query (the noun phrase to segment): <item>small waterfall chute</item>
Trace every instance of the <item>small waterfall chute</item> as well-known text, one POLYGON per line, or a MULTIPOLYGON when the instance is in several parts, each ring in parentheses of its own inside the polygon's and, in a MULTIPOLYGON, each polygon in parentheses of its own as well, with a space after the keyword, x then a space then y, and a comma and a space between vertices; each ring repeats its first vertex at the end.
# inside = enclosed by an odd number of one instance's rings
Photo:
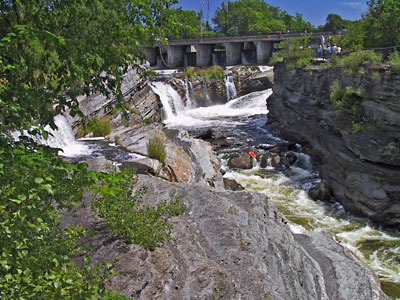
POLYGON ((226 91, 227 97, 227 101, 229 101, 237 97, 237 92, 236 87, 234 83, 233 78, 230 74, 229 76, 226 76, 224 80, 226 91))
POLYGON ((54 117, 54 121, 57 127, 56 131, 47 126, 43 129, 50 133, 46 139, 40 136, 31 136, 25 131, 21 132, 17 132, 11 133, 15 140, 18 140, 19 136, 23 135, 31 137, 36 143, 49 146, 53 148, 58 148, 63 150, 58 154, 63 156, 70 157, 78 156, 90 153, 91 151, 89 146, 75 139, 75 137, 70 125, 66 119, 63 115, 58 115, 54 117))

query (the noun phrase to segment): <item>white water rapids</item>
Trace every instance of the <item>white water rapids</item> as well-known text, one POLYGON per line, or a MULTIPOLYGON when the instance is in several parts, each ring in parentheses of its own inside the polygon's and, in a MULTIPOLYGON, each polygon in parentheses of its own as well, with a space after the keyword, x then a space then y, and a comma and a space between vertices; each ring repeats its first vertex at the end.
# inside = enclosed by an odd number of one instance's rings
MULTIPOLYGON (((238 171, 229 169, 224 161, 224 167, 226 171, 225 177, 236 180, 248 190, 260 192, 266 194, 268 198, 290 221, 290 226, 293 232, 298 233, 315 230, 326 230, 336 234, 340 242, 354 253, 376 273, 381 281, 384 291, 394 299, 400 299, 400 235, 398 231, 391 232, 376 228, 365 218, 358 218, 346 212, 340 204, 329 204, 312 200, 308 195, 307 191, 311 185, 319 180, 318 175, 312 171, 310 156, 297 152, 298 160, 297 164, 291 167, 290 173, 285 175, 269 167, 263 169, 256 163, 254 169, 238 171)), ((254 127, 256 115, 267 115, 266 99, 272 94, 271 90, 253 93, 239 98, 233 99, 225 104, 198 108, 186 107, 179 95, 173 88, 163 82, 154 82, 152 86, 153 91, 159 95, 165 111, 165 117, 164 122, 167 126, 177 128, 202 128, 206 127, 221 128, 228 137, 230 133, 237 132, 239 127, 249 121, 254 125, 247 127, 247 132, 240 132, 244 140, 256 130, 262 129, 254 127)), ((263 126, 266 118, 259 117, 264 123, 256 125, 263 126)), ((259 134, 269 134, 265 128, 259 134)), ((220 154, 221 159, 225 159, 228 155, 220 154)))
MULTIPOLYGON (((311 200, 307 193, 307 189, 315 182, 319 180, 312 168, 310 157, 301 153, 297 153, 298 161, 291 169, 289 174, 277 173, 272 167, 260 168, 257 163, 253 169, 240 171, 231 170, 225 165, 228 153, 219 153, 226 171, 225 177, 234 179, 241 184, 248 190, 260 192, 266 194, 268 198, 290 221, 291 229, 296 233, 314 230, 326 230, 336 234, 342 244, 349 248, 377 274, 381 280, 384 291, 394 299, 400 299, 400 234, 379 229, 370 224, 366 218, 358 218, 346 213, 340 204, 328 204, 311 200)), ((230 100, 226 104, 194 108, 190 99, 187 106, 176 91, 166 83, 154 82, 151 86, 154 92, 160 96, 164 111, 164 122, 168 127, 179 128, 207 128, 211 127, 221 129, 229 140, 233 135, 245 144, 259 139, 264 143, 273 143, 280 140, 272 135, 263 127, 268 112, 266 104, 267 98, 272 94, 271 90, 254 93, 230 100)), ((63 149, 62 155, 81 159, 82 155, 91 157, 101 155, 109 156, 112 161, 131 161, 135 159, 136 155, 119 152, 117 147, 104 141, 76 141, 70 127, 64 117, 57 116, 55 121, 59 129, 51 132, 55 135, 43 143, 63 149)), ((190 84, 186 83, 186 87, 190 88, 190 84)))

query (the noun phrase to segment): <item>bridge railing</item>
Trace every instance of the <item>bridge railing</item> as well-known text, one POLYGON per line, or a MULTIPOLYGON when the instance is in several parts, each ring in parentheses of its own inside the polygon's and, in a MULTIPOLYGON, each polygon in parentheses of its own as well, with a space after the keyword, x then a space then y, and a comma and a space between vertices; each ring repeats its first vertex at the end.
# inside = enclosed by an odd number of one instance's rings
POLYGON ((344 34, 341 32, 335 33, 315 30, 310 32, 300 31, 289 31, 291 32, 283 31, 276 30, 274 31, 257 31, 241 32, 232 34, 228 34, 209 31, 206 31, 202 33, 188 34, 183 33, 180 37, 172 36, 165 36, 169 40, 177 40, 196 39, 219 38, 239 37, 250 36, 269 36, 272 38, 291 38, 303 36, 305 34, 312 34, 313 36, 318 35, 323 35, 327 37, 333 35, 337 35, 344 34))

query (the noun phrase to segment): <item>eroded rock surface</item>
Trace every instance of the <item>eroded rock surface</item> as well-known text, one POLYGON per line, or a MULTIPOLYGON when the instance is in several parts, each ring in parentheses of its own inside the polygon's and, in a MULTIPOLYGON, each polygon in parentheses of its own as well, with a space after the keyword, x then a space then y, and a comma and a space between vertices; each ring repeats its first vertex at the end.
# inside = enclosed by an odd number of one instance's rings
POLYGON ((398 132, 400 132, 400 73, 390 71, 379 74, 352 75, 339 68, 326 69, 319 67, 312 67, 308 69, 298 69, 293 72, 287 72, 284 65, 278 63, 275 67, 275 79, 274 94, 268 99, 269 125, 283 137, 305 145, 306 149, 314 154, 322 178, 335 197, 350 211, 367 216, 381 225, 400 227, 400 157, 396 149, 399 149, 398 132), (335 80, 344 87, 349 85, 362 91, 361 107, 365 118, 369 120, 364 126, 364 130, 355 134, 351 134, 352 122, 350 117, 334 109, 330 98, 331 86, 335 80))
MULTIPOLYGON (((100 222, 89 221, 91 214, 88 206, 75 213, 87 227, 99 230, 89 239, 93 244, 92 258, 94 263, 98 263, 119 258, 115 268, 121 274, 107 283, 108 288, 116 289, 124 295, 133 299, 210 299, 263 299, 286 300, 290 299, 341 300, 370 300, 386 299, 375 276, 341 246, 327 233, 312 233, 308 235, 294 236, 287 225, 286 219, 278 213, 275 207, 269 204, 265 195, 246 192, 216 192, 198 184, 171 183, 161 179, 147 176, 140 176, 136 187, 148 186, 148 192, 144 197, 144 202, 151 204, 163 200, 170 200, 176 195, 188 207, 183 214, 172 218, 174 241, 167 242, 161 247, 152 252, 135 245, 128 245, 123 239, 111 236, 100 222)), ((69 219, 70 224, 79 220, 69 219)))

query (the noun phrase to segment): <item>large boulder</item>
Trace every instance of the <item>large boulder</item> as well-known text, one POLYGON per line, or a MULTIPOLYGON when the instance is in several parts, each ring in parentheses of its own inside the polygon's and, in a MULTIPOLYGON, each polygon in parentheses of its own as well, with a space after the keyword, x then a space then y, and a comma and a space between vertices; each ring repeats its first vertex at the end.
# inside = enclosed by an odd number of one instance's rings
POLYGON ((246 152, 243 152, 234 156, 228 160, 228 165, 230 168, 245 169, 251 169, 253 166, 253 161, 251 156, 246 152))
POLYGON ((207 189, 204 185, 192 184, 171 183, 161 179, 140 175, 136 188, 146 186, 149 190, 142 200, 148 204, 154 204, 159 201, 178 197, 187 207, 184 213, 171 219, 173 226, 172 234, 175 240, 167 242, 152 252, 138 246, 127 244, 124 239, 111 235, 100 221, 93 221, 89 206, 74 212, 79 218, 64 216, 70 223, 82 223, 89 229, 96 229, 94 234, 84 241, 93 245, 91 255, 93 264, 118 259, 115 268, 120 275, 111 278, 107 283, 108 288, 117 290, 127 297, 140 300, 161 299, 268 299, 281 300, 296 299, 351 300, 371 300, 386 299, 375 276, 347 250, 335 241, 331 234, 318 232, 302 235, 293 235, 288 226, 285 218, 270 204, 263 194, 244 192, 219 192, 207 189))

